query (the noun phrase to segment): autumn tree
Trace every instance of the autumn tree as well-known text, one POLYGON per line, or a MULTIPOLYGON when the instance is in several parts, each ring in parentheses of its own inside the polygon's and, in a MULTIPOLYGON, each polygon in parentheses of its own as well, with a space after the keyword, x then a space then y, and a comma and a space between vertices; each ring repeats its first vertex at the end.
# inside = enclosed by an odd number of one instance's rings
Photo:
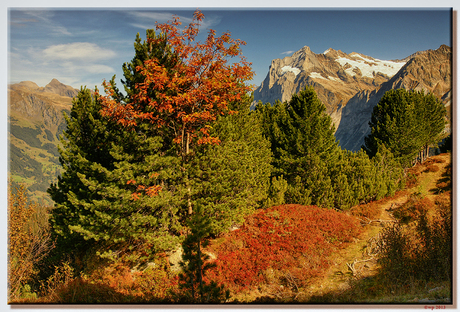
POLYGON ((378 104, 374 107, 371 119, 369 125, 371 129, 371 133, 365 137, 365 144, 362 148, 372 157, 376 154, 380 145, 385 145, 406 168, 418 160, 423 161, 428 155, 428 151, 429 147, 435 145, 442 140, 442 136, 446 121, 446 111, 443 105, 434 95, 416 91, 408 91, 404 89, 399 89, 386 92, 378 104))
POLYGON ((25 296, 34 294, 31 285, 40 270, 38 265, 43 258, 52 250, 53 246, 47 220, 48 216, 48 209, 30 200, 23 184, 13 190, 11 180, 8 185, 8 244, 7 248, 8 262, 8 300, 10 303, 25 296))
POLYGON ((179 27, 181 23, 178 17, 167 23, 156 25, 157 30, 161 33, 158 37, 148 37, 148 43, 154 46, 161 44, 166 40, 168 48, 174 56, 174 61, 166 65, 155 57, 149 58, 136 68, 144 80, 135 84, 137 91, 131 96, 130 101, 124 103, 120 101, 112 84, 108 83, 104 84, 107 96, 102 96, 104 116, 110 116, 117 119, 118 123, 128 126, 135 126, 141 122, 148 122, 153 127, 170 129, 174 137, 173 141, 177 144, 177 151, 182 160, 182 166, 188 191, 188 214, 192 213, 191 195, 192 191, 186 169, 186 165, 192 156, 193 146, 202 144, 219 143, 219 138, 210 135, 211 124, 215 121, 218 116, 232 113, 228 106, 230 102, 237 101, 251 89, 244 83, 253 76, 250 65, 241 54, 240 46, 245 44, 243 41, 231 38, 230 33, 225 33, 217 38, 214 30, 210 30, 204 42, 196 41, 199 30, 199 26, 205 15, 197 10, 191 23, 180 32, 179 27), (240 56, 239 62, 229 62, 231 58, 240 56))

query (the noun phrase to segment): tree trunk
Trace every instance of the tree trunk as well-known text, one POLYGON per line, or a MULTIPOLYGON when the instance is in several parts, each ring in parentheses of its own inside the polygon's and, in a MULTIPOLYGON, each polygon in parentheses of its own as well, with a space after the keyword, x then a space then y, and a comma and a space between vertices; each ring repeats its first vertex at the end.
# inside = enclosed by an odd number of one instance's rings
POLYGON ((198 280, 199 284, 200 302, 203 302, 203 293, 202 276, 202 265, 203 265, 201 261, 201 243, 200 245, 201 239, 198 240, 197 257, 198 263, 197 268, 198 280))
MULTIPOLYGON (((188 172, 186 175, 186 184, 188 195, 187 199, 188 203, 188 213, 190 216, 193 212, 191 198, 192 197, 191 192, 190 180, 189 179, 188 172)), ((190 135, 188 132, 187 134, 185 146, 185 156, 186 154, 185 160, 190 152, 190 135)))

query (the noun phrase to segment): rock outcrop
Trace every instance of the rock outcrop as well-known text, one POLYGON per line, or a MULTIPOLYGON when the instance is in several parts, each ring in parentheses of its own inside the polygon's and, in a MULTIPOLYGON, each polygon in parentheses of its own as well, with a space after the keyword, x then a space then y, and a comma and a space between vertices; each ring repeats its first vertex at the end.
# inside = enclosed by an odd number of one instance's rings
POLYGON ((78 94, 78 90, 65 85, 54 79, 45 87, 40 87, 33 82, 28 81, 15 84, 9 86, 9 115, 19 119, 25 119, 36 124, 42 123, 47 127, 54 128, 62 122, 63 119, 62 110, 70 110, 72 99, 78 94))

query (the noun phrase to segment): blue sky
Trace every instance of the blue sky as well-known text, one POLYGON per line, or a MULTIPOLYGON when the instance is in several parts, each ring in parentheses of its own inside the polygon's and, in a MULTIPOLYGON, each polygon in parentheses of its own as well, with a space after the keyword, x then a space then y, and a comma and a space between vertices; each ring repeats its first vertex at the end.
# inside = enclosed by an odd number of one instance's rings
MULTIPOLYGON (((449 8, 408 9, 400 8, 361 9, 279 8, 205 8, 200 8, 205 15, 201 31, 204 37, 210 28, 215 29, 218 35, 225 31, 231 31, 232 37, 246 41, 247 45, 243 47, 243 54, 252 65, 256 75, 252 83, 260 86, 268 71, 271 60, 284 57, 308 45, 314 53, 321 53, 330 48, 341 50, 346 53, 357 52, 383 60, 400 59, 418 51, 437 48, 443 44, 451 46, 451 12, 449 8)), ((122 76, 121 65, 131 60, 134 54, 133 44, 137 32, 145 39, 145 29, 155 27, 155 22, 165 22, 171 19, 173 14, 179 16, 185 25, 190 22, 194 9, 175 8, 90 9, 76 8, 47 9, 9 8, 8 13, 8 32, 9 84, 27 80, 33 81, 43 87, 53 78, 79 89, 83 85, 92 88, 96 86, 101 87, 102 79, 109 79, 116 73, 118 81, 122 76)))

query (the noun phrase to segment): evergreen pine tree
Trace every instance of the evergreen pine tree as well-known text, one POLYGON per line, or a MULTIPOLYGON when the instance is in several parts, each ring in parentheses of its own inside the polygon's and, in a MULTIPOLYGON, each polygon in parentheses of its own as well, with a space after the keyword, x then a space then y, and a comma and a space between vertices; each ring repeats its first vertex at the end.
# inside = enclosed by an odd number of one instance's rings
MULTIPOLYGON (((102 102, 96 94, 94 98, 89 90, 83 88, 73 104, 70 118, 66 116, 67 126, 60 151, 64 172, 58 183, 50 187, 49 192, 56 204, 52 214, 53 230, 61 241, 60 246, 72 246, 73 250, 87 251, 91 247, 99 248, 98 253, 104 256, 114 256, 116 252, 133 250, 135 245, 145 244, 151 248, 145 252, 131 252, 132 257, 149 257, 152 252, 168 249, 178 243, 177 234, 181 228, 177 200, 182 196, 181 191, 176 185, 180 175, 178 168, 177 156, 171 152, 174 145, 168 139, 168 130, 164 127, 149 127, 142 123, 134 127, 126 127, 102 112, 102 102)), ((114 96, 124 105, 130 105, 132 96, 136 93, 135 85, 142 80, 135 67, 146 58, 162 55, 161 60, 168 64, 173 58, 165 44, 150 45, 145 40, 142 44, 138 34, 135 45, 136 54, 132 62, 124 65, 126 96, 117 89, 113 78, 110 82, 114 96)), ((148 36, 154 36, 154 32, 148 31, 148 36)))
POLYGON ((256 108, 262 116, 264 128, 264 134, 270 139, 271 147, 274 157, 275 176, 284 178, 288 183, 288 187, 285 199, 287 203, 312 204, 321 206, 330 207, 334 206, 332 181, 330 175, 331 167, 338 159, 341 151, 334 137, 334 129, 331 118, 325 112, 325 107, 318 98, 312 87, 308 87, 298 94, 294 95, 288 103, 277 102, 274 106, 266 105, 260 105, 256 108))
POLYGON ((179 275, 180 282, 179 287, 186 293, 179 295, 179 302, 184 303, 221 303, 229 298, 229 291, 224 291, 224 288, 213 281, 207 282, 205 280, 206 271, 214 266, 209 260, 209 256, 202 251, 207 247, 209 243, 207 239, 211 231, 211 221, 203 212, 203 208, 199 205, 195 205, 195 211, 187 223, 190 229, 189 233, 186 237, 182 244, 183 250, 182 260, 180 264, 183 270, 179 275))
POLYGON ((444 107, 433 95, 429 94, 425 95, 424 92, 408 91, 404 89, 399 89, 386 92, 380 101, 374 108, 369 126, 371 127, 371 134, 365 137, 365 144, 363 148, 372 158, 377 152, 381 144, 385 145, 402 164, 407 167, 414 163, 418 158, 421 162, 426 158, 428 147, 435 144, 442 140, 442 134, 445 124, 445 118, 446 112, 444 107))
POLYGON ((196 154, 188 170, 192 180, 193 202, 203 207, 203 212, 211 221, 212 235, 227 231, 232 225, 242 223, 246 215, 261 207, 268 197, 268 191, 271 172, 271 153, 268 140, 263 137, 259 117, 248 109, 253 99, 249 96, 237 103, 233 103, 231 110, 239 113, 218 118, 211 130, 212 135, 218 137, 220 141, 219 145, 206 145, 196 150, 196 154))
POLYGON ((91 177, 98 175, 92 168, 92 163, 97 163, 109 169, 113 169, 113 158, 110 153, 110 146, 113 141, 117 126, 100 116, 100 103, 97 98, 93 98, 89 89, 82 88, 75 99, 69 116, 64 113, 67 127, 60 139, 62 146, 58 147, 60 155, 60 161, 63 167, 63 174, 59 177, 57 182, 51 185, 48 191, 55 204, 51 217, 51 224, 58 243, 58 247, 64 249, 66 253, 77 253, 86 250, 92 244, 71 230, 70 226, 78 224, 87 212, 86 207, 75 203, 74 198, 85 198, 89 200, 100 197, 92 191, 80 180, 82 172, 91 177))

